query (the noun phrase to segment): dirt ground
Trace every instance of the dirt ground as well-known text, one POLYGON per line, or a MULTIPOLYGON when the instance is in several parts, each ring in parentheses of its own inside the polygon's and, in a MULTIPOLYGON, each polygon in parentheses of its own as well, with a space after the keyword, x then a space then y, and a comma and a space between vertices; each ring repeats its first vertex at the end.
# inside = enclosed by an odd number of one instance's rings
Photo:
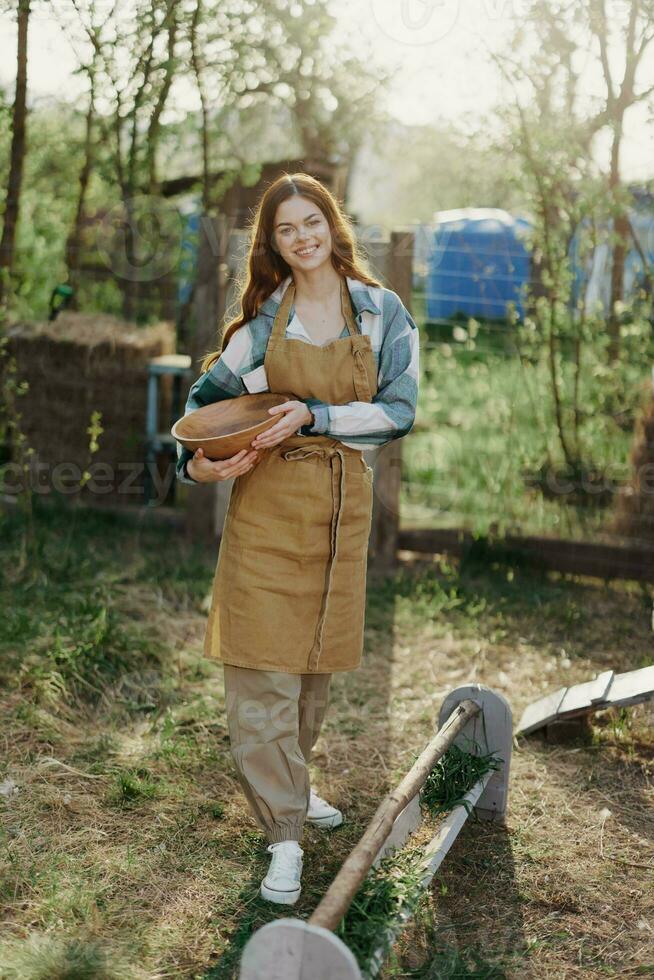
MULTIPOLYGON (((239 791, 229 753, 220 665, 200 656, 206 615, 200 603, 181 598, 180 574, 156 585, 129 572, 129 551, 143 555, 144 541, 113 541, 122 566, 115 580, 116 620, 144 624, 169 652, 169 669, 136 670, 106 690, 92 708, 61 699, 52 676, 32 672, 0 696, 3 721, 1 784, 15 783, 0 799, 2 862, 0 976, 6 980, 234 978, 243 945, 255 927, 286 912, 259 900, 258 887, 267 865, 264 843, 239 791)), ((397 943, 383 977, 589 978, 654 974, 654 908, 653 709, 651 704, 599 714, 583 738, 558 744, 536 736, 514 739, 506 823, 466 823, 415 919, 397 943)), ((346 812, 346 824, 334 832, 306 831, 303 894, 293 914, 308 916, 385 792, 401 777, 435 729, 440 704, 450 689, 473 681, 490 686, 509 699, 516 725, 524 706, 550 690, 590 678, 606 668, 622 671, 644 666, 652 660, 652 594, 644 587, 567 580, 499 566, 463 567, 412 565, 407 555, 395 579, 369 583, 365 661, 358 671, 334 676, 330 711, 314 757, 314 786, 346 812)), ((201 590, 206 595, 212 570, 208 565, 201 590)))
MULTIPOLYGON (((653 712, 651 704, 597 714, 586 735, 556 745, 536 735, 514 739, 508 809, 505 824, 467 823, 433 884, 429 902, 404 936, 386 976, 493 976, 555 978, 654 974, 654 907, 653 712)), ((327 769, 331 772, 364 766, 372 742, 380 759, 404 772, 416 746, 430 735, 442 698, 451 689, 471 681, 490 686, 510 700, 516 726, 524 707, 545 692, 590 678, 603 669, 630 670, 651 663, 651 606, 644 592, 619 586, 613 589, 591 584, 528 578, 500 587, 496 570, 494 585, 472 575, 458 591, 467 601, 453 608, 450 625, 442 614, 418 624, 403 597, 396 598, 392 650, 388 659, 370 660, 358 678, 338 678, 340 711, 353 697, 346 691, 388 691, 385 715, 379 701, 374 720, 365 714, 366 737, 345 743, 338 736, 339 723, 332 715, 327 769), (364 757, 352 760, 358 746, 364 757)), ((331 777, 332 796, 347 793, 347 781, 331 777)))

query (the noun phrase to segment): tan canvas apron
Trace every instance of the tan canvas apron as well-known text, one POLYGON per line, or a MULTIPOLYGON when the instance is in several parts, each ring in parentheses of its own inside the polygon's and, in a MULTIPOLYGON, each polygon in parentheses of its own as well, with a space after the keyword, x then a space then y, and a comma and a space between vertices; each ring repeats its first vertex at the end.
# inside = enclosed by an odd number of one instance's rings
MULTIPOLYGON (((359 451, 325 435, 292 436, 264 452, 252 470, 234 480, 218 556, 204 646, 205 656, 238 666, 295 673, 352 670, 360 664, 363 645, 367 550, 372 514, 372 471, 359 451)), ((293 281, 288 285, 275 318, 264 361, 270 391, 296 399, 316 398, 330 405, 353 401, 370 402, 377 389, 376 364, 369 337, 358 332, 345 279, 341 280, 341 303, 349 335, 320 346, 284 336, 295 291, 293 281)))

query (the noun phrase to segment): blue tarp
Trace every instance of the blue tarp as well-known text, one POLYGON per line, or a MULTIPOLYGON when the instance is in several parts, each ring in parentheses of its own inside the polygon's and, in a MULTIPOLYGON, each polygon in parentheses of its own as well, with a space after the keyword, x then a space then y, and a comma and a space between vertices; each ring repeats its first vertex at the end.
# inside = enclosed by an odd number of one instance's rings
POLYGON ((514 302, 519 316, 523 316, 523 291, 528 283, 530 274, 530 255, 523 240, 530 227, 529 222, 501 210, 480 208, 438 213, 435 217, 433 244, 428 264, 427 287, 427 319, 435 321, 460 315, 490 318, 505 318, 509 302, 514 302))
MULTIPOLYGON (((573 239, 570 250, 573 274, 572 293, 572 302, 576 305, 583 294, 588 312, 607 314, 610 306, 611 286, 612 252, 610 239, 614 227, 611 220, 596 230, 602 239, 595 249, 582 260, 580 256, 580 239, 588 231, 589 223, 583 220, 573 239)), ((623 287, 625 301, 632 299, 643 285, 646 273, 640 253, 644 255, 648 268, 654 267, 654 212, 651 200, 645 202, 645 207, 630 209, 628 213, 631 227, 640 246, 640 252, 632 241, 629 242, 625 259, 623 287)))

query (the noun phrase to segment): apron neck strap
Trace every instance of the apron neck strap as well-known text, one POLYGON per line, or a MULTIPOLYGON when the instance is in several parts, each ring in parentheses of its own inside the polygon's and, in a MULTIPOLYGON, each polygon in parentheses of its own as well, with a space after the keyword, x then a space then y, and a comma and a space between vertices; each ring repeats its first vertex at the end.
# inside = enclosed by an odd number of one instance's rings
POLYGON ((351 299, 345 276, 341 277, 341 303, 342 313, 345 319, 350 336, 356 336, 359 332, 354 318, 354 314, 351 299))
POLYGON ((282 299, 275 316, 271 336, 275 338, 283 338, 287 327, 291 305, 293 304, 295 295, 295 284, 291 277, 291 281, 285 291, 282 299))
MULTIPOLYGON (((295 299, 295 282, 291 279, 275 316, 271 336, 277 338, 283 338, 288 324, 290 311, 295 299)), ((341 277, 341 310, 351 337, 359 333, 355 320, 350 296, 345 277, 341 277)))

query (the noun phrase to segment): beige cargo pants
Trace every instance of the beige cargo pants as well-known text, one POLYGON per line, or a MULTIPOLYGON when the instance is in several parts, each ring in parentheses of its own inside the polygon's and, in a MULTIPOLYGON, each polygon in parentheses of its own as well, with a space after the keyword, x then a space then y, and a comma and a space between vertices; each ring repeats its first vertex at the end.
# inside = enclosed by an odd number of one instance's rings
POLYGON ((331 674, 296 674, 239 667, 223 664, 227 719, 232 755, 240 783, 257 822, 271 843, 286 840, 301 840, 309 801, 310 783, 308 764, 328 706, 331 674))

